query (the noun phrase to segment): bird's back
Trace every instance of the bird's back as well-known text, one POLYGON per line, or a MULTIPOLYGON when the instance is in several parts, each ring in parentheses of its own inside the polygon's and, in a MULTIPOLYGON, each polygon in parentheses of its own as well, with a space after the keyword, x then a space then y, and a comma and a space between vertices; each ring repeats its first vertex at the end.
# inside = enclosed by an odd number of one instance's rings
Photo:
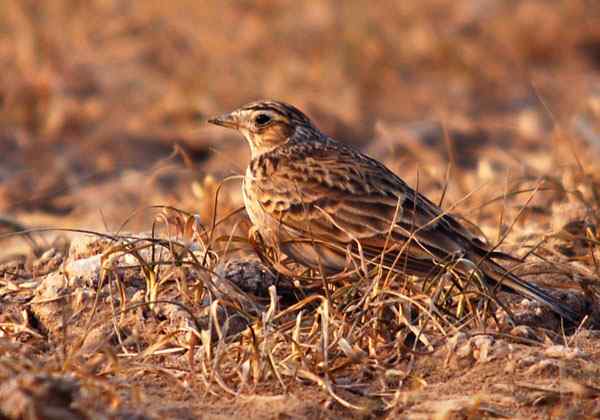
MULTIPOLYGON (((442 258, 463 253, 474 237, 453 218, 411 188, 379 162, 347 146, 328 138, 314 140, 294 140, 252 160, 247 170, 244 185, 248 213, 259 230, 274 242, 281 242, 281 238, 291 237, 302 240, 315 239, 330 242, 343 250, 353 246, 364 245, 365 256, 374 256, 381 252, 390 238, 423 260, 416 265, 420 266, 435 257, 442 258)), ((308 247, 306 242, 302 252, 308 247)))

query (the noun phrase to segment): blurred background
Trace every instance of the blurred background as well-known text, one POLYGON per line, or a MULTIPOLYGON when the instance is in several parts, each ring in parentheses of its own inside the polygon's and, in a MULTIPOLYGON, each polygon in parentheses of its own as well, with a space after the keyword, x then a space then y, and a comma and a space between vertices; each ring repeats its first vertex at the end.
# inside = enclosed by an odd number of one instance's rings
MULTIPOLYGON (((127 220, 127 229, 149 229, 151 225, 144 209, 151 204, 167 204, 202 213, 202 205, 215 182, 229 175, 243 173, 250 153, 238 134, 204 124, 204 119, 263 97, 289 101, 305 111, 327 134, 362 148, 435 198, 440 197, 446 180, 450 179, 448 195, 457 200, 488 179, 505 188, 507 170, 524 177, 530 169, 551 173, 557 161, 547 156, 559 155, 565 165, 575 164, 577 154, 600 153, 600 3, 596 0, 461 0, 389 1, 376 7, 360 1, 315 0, 310 2, 257 0, 253 1, 2 0, 0 10, 0 215, 34 226, 56 226, 116 230, 127 220)), ((229 199, 239 205, 238 184, 233 183, 229 199)))

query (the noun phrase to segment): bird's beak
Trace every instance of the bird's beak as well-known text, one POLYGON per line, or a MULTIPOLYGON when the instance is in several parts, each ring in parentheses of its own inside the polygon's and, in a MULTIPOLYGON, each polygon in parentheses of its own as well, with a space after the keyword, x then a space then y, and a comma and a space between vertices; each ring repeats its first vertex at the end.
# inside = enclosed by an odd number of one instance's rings
POLYGON ((234 113, 229 113, 216 117, 210 118, 208 121, 209 123, 229 128, 235 129, 239 129, 239 121, 238 116, 234 113))

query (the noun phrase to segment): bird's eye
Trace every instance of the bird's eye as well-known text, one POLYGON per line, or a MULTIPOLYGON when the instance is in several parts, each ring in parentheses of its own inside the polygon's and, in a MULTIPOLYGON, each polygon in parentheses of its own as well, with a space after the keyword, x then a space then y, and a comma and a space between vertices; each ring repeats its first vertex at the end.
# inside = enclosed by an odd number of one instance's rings
POLYGON ((271 122, 271 117, 266 114, 258 114, 255 118, 255 123, 259 126, 263 126, 271 122))

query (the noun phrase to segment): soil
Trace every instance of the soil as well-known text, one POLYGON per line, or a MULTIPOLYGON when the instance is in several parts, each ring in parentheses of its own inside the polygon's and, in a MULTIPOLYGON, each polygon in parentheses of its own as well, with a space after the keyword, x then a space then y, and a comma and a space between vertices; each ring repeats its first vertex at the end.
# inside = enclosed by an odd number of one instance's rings
POLYGON ((0 418, 356 418, 386 417, 417 418, 576 418, 600 416, 600 340, 598 308, 600 282, 600 8, 594 1, 486 0, 388 2, 385 7, 366 7, 364 2, 325 0, 298 2, 143 1, 19 0, 0 4, 0 282, 0 418), (250 152, 238 134, 205 124, 205 119, 262 97, 285 100, 304 110, 323 131, 372 155, 448 211, 471 222, 473 231, 521 261, 506 262, 516 273, 546 289, 581 313, 579 325, 566 325, 545 308, 515 296, 498 295, 513 317, 493 304, 483 311, 479 303, 449 301, 450 314, 430 315, 430 296, 403 290, 400 279, 387 289, 372 290, 377 278, 331 285, 324 299, 321 278, 307 282, 295 266, 286 271, 254 233, 242 207, 240 180, 250 152), (389 297, 402 295, 413 303, 389 297))

